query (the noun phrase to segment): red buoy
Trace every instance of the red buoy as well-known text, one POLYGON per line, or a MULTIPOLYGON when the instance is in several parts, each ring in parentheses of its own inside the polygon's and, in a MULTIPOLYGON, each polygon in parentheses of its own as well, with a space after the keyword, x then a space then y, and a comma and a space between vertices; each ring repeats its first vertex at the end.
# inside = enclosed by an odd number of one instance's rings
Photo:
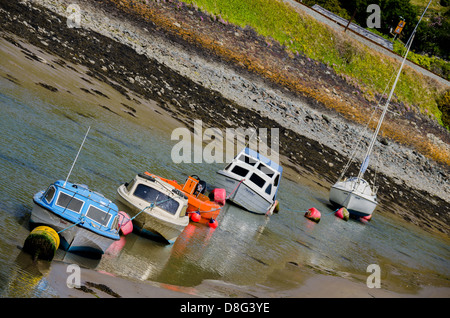
POLYGON ((339 209, 335 212, 335 216, 336 216, 346 221, 350 220, 349 219, 349 214, 348 210, 344 207, 343 207, 339 209))
POLYGON ((211 192, 213 195, 214 201, 219 204, 223 206, 224 204, 225 206, 226 198, 226 193, 225 189, 221 188, 216 188, 211 191, 211 192))
POLYGON ((360 217, 360 220, 363 222, 367 222, 371 220, 372 216, 373 215, 367 215, 369 216, 360 217))
POLYGON ((209 221, 208 225, 209 227, 214 229, 217 228, 218 224, 218 222, 213 218, 212 217, 209 221))
POLYGON ((127 213, 123 211, 119 211, 119 223, 120 231, 121 231, 123 235, 127 235, 133 231, 133 224, 131 219, 127 213))
POLYGON ((194 212, 196 213, 192 213, 191 212, 190 217, 193 222, 199 222, 201 218, 201 216, 199 212, 194 212))
POLYGON ((309 209, 308 210, 305 214, 305 217, 317 223, 320 221, 321 215, 320 211, 319 211, 315 208, 313 207, 309 209))

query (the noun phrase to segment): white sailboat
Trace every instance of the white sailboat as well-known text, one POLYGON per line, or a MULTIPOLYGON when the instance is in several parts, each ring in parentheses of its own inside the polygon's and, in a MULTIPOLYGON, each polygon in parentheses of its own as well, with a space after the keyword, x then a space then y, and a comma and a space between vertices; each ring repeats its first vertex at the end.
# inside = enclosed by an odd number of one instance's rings
POLYGON ((344 207, 353 215, 361 217, 370 217, 378 204, 376 193, 377 191, 377 187, 372 188, 364 178, 364 174, 368 167, 370 159, 376 139, 385 116, 388 110, 388 107, 407 57, 416 31, 418 26, 429 6, 432 0, 430 0, 427 6, 413 31, 411 36, 407 43, 407 50, 403 58, 402 63, 398 72, 379 120, 375 131, 372 137, 359 170, 358 176, 344 179, 342 180, 343 174, 339 179, 330 189, 329 200, 333 205, 340 207, 344 207))

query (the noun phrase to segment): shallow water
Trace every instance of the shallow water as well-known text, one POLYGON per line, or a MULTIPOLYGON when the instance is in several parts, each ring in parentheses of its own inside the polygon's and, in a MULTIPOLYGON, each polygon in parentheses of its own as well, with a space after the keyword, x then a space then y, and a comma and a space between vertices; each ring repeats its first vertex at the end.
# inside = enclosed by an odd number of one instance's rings
MULTIPOLYGON (((432 236, 406 223, 375 213, 373 220, 366 224, 353 220, 345 222, 333 216, 327 204, 327 192, 313 188, 283 178, 279 192, 281 211, 269 218, 249 213, 229 204, 225 206, 218 219, 219 227, 214 230, 202 224, 190 224, 173 245, 167 245, 132 234, 113 244, 99 262, 58 251, 56 259, 85 266, 116 275, 174 285, 196 286, 206 279, 220 280, 240 285, 262 284, 274 272, 290 262, 314 272, 365 279, 367 266, 371 264, 380 264, 382 271, 382 278, 388 288, 417 291, 420 285, 431 284, 450 287, 450 248, 447 241, 432 236), (313 206, 322 212, 322 219, 318 225, 306 219, 303 211, 313 206)), ((170 132, 159 125, 144 127, 125 116, 119 116, 98 106, 93 113, 91 104, 72 101, 57 104, 45 97, 47 93, 19 86, 0 77, 0 216, 0 295, 4 297, 53 297, 58 295, 48 285, 44 274, 52 264, 29 264, 20 249, 28 234, 33 195, 58 179, 65 179, 88 126, 91 130, 70 178, 72 182, 82 183, 114 200, 116 189, 122 183, 128 181, 138 172, 148 171, 183 182, 188 174, 196 174, 213 184, 215 173, 223 164, 174 164, 169 153, 176 142, 170 140, 170 132)))

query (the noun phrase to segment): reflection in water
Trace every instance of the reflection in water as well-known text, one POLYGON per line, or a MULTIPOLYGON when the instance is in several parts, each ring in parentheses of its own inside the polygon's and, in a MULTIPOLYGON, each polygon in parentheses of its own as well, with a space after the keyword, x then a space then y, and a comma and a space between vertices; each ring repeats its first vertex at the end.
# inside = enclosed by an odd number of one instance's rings
POLYGON ((18 297, 22 298, 41 297, 52 297, 56 296, 56 292, 49 287, 45 278, 50 270, 50 263, 46 261, 33 261, 30 255, 23 252, 20 252, 17 256, 14 263, 14 270, 4 283, 2 280, 2 292, 0 296, 5 297, 18 297))

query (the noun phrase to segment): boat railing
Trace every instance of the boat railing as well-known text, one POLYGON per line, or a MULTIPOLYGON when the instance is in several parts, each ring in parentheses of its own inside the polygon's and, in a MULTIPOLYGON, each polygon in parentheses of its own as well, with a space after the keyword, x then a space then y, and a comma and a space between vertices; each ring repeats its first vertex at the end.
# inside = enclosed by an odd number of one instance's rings
POLYGON ((378 191, 379 187, 374 185, 373 184, 373 188, 372 195, 376 195, 378 191))
POLYGON ((75 197, 75 195, 79 196, 82 198, 95 202, 104 207, 109 209, 110 210, 115 208, 111 207, 110 208, 111 201, 107 199, 102 195, 101 194, 91 190, 85 189, 88 191, 95 194, 100 196, 104 199, 109 201, 109 203, 107 205, 106 203, 99 200, 94 199, 89 193, 89 195, 85 195, 73 190, 69 189, 65 187, 60 187, 63 189, 69 192, 73 193, 73 197, 75 197))

